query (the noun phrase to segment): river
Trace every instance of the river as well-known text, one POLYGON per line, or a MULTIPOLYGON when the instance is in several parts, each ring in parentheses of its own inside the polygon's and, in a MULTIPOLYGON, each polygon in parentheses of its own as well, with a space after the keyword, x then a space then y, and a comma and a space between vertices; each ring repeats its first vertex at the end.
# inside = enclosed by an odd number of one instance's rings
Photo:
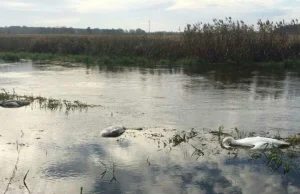
POLYGON ((300 74, 286 71, 275 72, 264 70, 223 70, 206 71, 176 67, 158 67, 154 68, 136 67, 111 67, 75 65, 71 66, 44 64, 34 64, 30 62, 0 63, 0 87, 10 92, 14 91, 18 94, 32 95, 58 99, 74 100, 102 106, 82 111, 53 111, 41 108, 36 104, 16 109, 0 108, 1 129, 0 134, 1 158, 0 192, 7 190, 7 193, 28 193, 23 180, 27 171, 26 184, 31 193, 50 193, 79 194, 82 186, 82 193, 197 193, 211 194, 224 193, 273 193, 300 193, 300 170, 295 167, 285 174, 282 170, 273 169, 263 160, 251 160, 251 151, 244 149, 229 151, 221 148, 216 137, 208 132, 224 125, 224 131, 231 132, 236 127, 243 132, 254 132, 258 134, 278 134, 286 136, 300 133, 300 74), (119 138, 100 138, 100 131, 108 126, 119 124, 130 128, 142 127, 143 131, 128 131, 119 138), (200 137, 173 147, 169 145, 169 139, 174 135, 193 130, 198 133, 200 137), (202 150, 203 154, 194 149, 202 150))

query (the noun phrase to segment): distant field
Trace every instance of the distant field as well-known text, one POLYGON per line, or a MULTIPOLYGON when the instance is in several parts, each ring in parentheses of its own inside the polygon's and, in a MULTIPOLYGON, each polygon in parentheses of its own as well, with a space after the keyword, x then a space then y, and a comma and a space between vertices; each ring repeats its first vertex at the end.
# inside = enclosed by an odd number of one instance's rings
POLYGON ((112 35, 105 35, 107 34, 99 35, 83 35, 77 34, 79 35, 69 34, 26 34, 0 34, 0 38, 11 38, 15 37, 30 38, 43 37, 47 37, 51 38, 52 37, 76 37, 95 38, 110 38, 114 37, 123 38, 142 38, 144 37, 156 39, 157 38, 162 38, 176 40, 181 40, 179 39, 183 36, 180 34, 171 34, 173 35, 165 34, 155 34, 137 35, 128 34, 112 35))

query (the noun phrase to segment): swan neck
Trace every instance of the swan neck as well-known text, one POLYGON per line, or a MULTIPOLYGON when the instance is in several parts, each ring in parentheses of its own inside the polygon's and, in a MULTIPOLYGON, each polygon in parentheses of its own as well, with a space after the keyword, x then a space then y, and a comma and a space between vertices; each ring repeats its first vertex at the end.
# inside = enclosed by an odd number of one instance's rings
POLYGON ((234 145, 238 144, 238 141, 234 140, 236 139, 231 139, 230 143, 234 145))

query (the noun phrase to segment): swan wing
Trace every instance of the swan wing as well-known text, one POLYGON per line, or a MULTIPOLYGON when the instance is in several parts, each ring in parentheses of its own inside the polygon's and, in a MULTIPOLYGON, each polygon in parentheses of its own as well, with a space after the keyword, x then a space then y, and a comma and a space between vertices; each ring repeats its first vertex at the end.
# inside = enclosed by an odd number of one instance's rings
POLYGON ((243 144, 252 144, 252 145, 261 143, 265 143, 277 145, 289 145, 289 143, 279 140, 271 138, 262 137, 256 136, 258 137, 250 137, 238 140, 236 141, 243 144))
POLYGON ((253 145, 255 146, 250 149, 254 150, 265 149, 273 147, 276 147, 274 145, 267 142, 258 142, 253 145))
POLYGON ((254 147, 250 149, 257 149, 255 150, 260 149, 265 149, 276 148, 284 145, 288 146, 290 144, 285 142, 280 142, 279 145, 277 141, 277 143, 271 142, 260 142, 256 143, 254 147))
POLYGON ((288 143, 280 140, 274 139, 272 139, 272 143, 274 144, 281 145, 291 145, 288 143))

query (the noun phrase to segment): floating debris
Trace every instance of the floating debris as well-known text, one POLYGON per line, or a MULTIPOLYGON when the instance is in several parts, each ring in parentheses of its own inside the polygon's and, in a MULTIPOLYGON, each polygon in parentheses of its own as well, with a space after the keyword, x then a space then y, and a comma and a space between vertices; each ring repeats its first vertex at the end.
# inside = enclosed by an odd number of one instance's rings
POLYGON ((100 134, 103 137, 117 137, 121 135, 125 132, 126 128, 123 126, 110 126, 110 127, 103 129, 100 134))
POLYGON ((17 108, 30 105, 30 102, 29 101, 21 100, 8 100, 6 101, 0 101, 0 106, 6 108, 17 108))
POLYGON ((100 135, 103 137, 118 137, 122 135, 125 131, 126 130, 135 130, 140 131, 144 129, 142 128, 127 128, 121 125, 117 125, 119 126, 111 126, 106 128, 102 130, 100 135))

